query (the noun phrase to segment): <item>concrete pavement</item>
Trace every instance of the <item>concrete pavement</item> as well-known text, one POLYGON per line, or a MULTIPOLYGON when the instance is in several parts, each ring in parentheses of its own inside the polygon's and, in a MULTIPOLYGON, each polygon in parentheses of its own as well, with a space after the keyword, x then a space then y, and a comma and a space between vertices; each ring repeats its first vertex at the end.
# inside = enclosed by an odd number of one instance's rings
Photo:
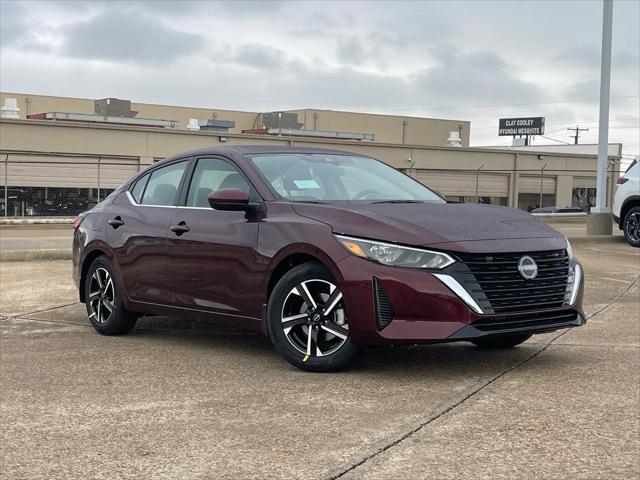
POLYGON ((371 349, 363 361, 350 371, 336 374, 311 374, 298 371, 279 358, 264 337, 200 323, 160 318, 144 318, 129 336, 103 338, 87 325, 86 315, 71 284, 69 262, 0 262, 1 328, 0 346, 1 454, 3 478, 451 478, 640 478, 640 394, 640 251, 621 244, 578 244, 575 249, 586 269, 586 310, 591 319, 584 328, 537 336, 511 351, 481 351, 467 344, 371 349))

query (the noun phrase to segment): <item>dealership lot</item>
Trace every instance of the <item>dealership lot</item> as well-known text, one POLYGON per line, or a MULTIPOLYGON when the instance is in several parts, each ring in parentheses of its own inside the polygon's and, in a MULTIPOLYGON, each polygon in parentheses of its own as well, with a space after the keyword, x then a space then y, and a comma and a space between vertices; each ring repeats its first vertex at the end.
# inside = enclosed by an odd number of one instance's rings
POLYGON ((574 247, 586 270, 585 310, 590 318, 586 328, 537 336, 512 351, 481 351, 468 344, 373 349, 354 369, 339 374, 311 374, 298 371, 282 360, 263 336, 208 325, 161 318, 143 319, 130 336, 101 338, 88 324, 83 306, 76 302, 69 261, 0 262, 1 372, 2 474, 7 478, 508 478, 639 478, 640 398, 640 252, 620 241, 578 241, 574 247))

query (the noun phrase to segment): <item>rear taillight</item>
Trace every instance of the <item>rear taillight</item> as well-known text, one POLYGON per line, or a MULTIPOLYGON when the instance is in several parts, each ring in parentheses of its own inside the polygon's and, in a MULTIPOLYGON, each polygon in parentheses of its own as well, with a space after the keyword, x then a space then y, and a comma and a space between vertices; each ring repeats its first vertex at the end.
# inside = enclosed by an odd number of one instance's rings
POLYGON ((82 217, 78 217, 73 221, 72 225, 72 229, 75 230, 78 228, 82 221, 82 217))
POLYGON ((619 185, 621 185, 627 182, 629 179, 623 176, 618 178, 617 183, 619 185))

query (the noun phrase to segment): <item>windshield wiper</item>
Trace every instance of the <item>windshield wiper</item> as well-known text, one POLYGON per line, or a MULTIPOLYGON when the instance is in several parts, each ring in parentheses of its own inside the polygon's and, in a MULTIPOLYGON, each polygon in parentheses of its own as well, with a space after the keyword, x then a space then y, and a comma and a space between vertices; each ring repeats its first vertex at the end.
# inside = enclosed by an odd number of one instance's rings
POLYGON ((370 202, 373 204, 393 204, 412 203, 425 203, 424 201, 418 200, 382 200, 378 201, 370 202))
POLYGON ((293 203, 299 203, 318 204, 329 204, 329 202, 320 201, 310 200, 289 200, 293 203))

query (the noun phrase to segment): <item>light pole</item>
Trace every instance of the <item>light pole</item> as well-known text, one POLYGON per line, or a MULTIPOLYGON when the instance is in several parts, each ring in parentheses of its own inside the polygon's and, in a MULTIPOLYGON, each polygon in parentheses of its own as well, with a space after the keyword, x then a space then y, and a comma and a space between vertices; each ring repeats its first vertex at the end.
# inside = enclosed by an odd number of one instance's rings
POLYGON ((540 184, 539 203, 539 207, 542 208, 543 206, 543 181, 544 169, 546 168, 547 164, 546 162, 542 168, 541 167, 540 184))
POLYGON ((597 164, 596 197, 596 206, 591 211, 587 224, 587 234, 612 234, 612 221, 609 209, 606 205, 606 189, 608 154, 609 103, 610 89, 611 61, 613 0, 603 0, 602 44, 601 49, 601 71, 599 117, 598 153, 597 164))

